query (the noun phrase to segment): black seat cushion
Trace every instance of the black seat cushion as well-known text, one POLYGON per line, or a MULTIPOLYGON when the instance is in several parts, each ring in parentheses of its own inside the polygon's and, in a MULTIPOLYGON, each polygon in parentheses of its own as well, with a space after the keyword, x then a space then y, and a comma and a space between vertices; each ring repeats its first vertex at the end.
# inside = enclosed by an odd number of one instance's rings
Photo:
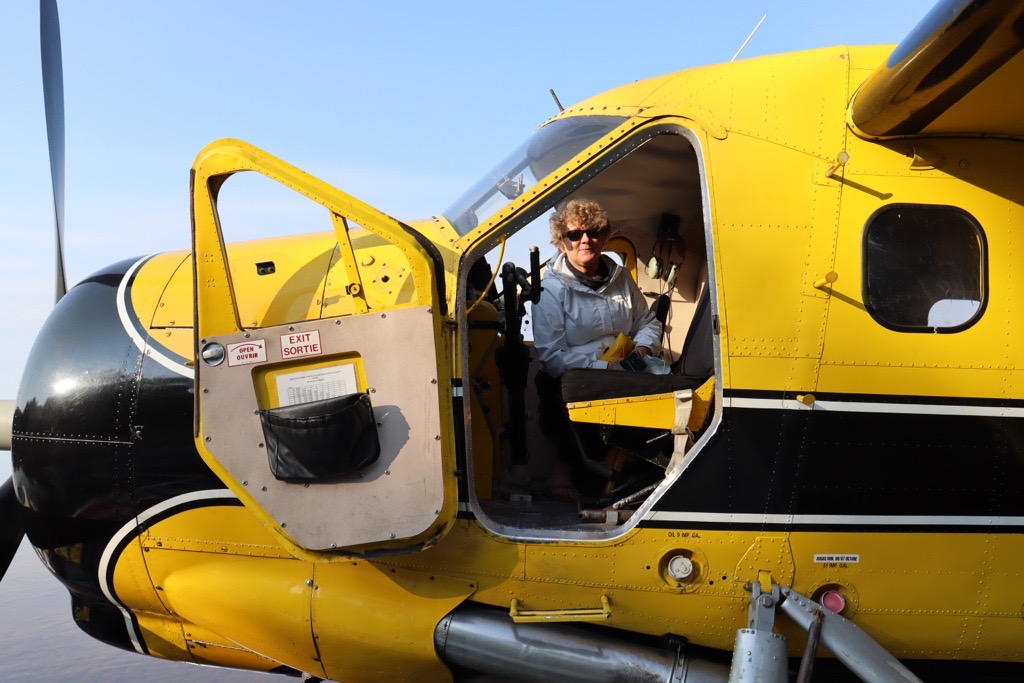
POLYGON ((659 375, 599 369, 570 369, 562 376, 562 398, 567 403, 639 396, 663 394, 685 389, 693 389, 702 385, 707 378, 691 377, 676 375, 659 375))

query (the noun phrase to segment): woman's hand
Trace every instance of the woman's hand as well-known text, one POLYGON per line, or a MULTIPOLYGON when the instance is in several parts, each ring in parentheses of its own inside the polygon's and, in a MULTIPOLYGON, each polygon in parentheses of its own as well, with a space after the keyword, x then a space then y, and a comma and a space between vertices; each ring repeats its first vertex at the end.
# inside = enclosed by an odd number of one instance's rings
MULTIPOLYGON (((641 359, 651 355, 651 351, 648 347, 642 346, 637 346, 634 350, 640 357, 641 359)), ((622 364, 622 358, 609 363, 608 368, 610 370, 625 370, 622 364)))

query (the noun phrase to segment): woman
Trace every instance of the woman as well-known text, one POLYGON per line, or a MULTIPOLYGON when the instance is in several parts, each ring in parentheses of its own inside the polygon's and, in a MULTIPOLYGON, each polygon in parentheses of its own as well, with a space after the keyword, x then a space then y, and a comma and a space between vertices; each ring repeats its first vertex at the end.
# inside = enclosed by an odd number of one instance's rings
POLYGON ((540 426, 544 432, 558 441, 559 460, 554 463, 546 484, 551 495, 564 500, 577 500, 580 495, 573 482, 573 468, 562 458, 578 450, 577 443, 588 453, 595 453, 601 447, 594 430, 578 429, 576 441, 561 396, 561 376, 571 368, 622 369, 620 359, 610 363, 599 359, 621 332, 632 338, 640 355, 647 356, 660 350, 661 326, 628 271, 603 254, 602 249, 610 237, 611 227, 606 214, 596 202, 573 198, 550 218, 551 240, 559 252, 543 280, 540 300, 532 309, 534 342, 542 368, 535 378, 540 401, 540 426))
POLYGON ((551 240, 560 253, 548 267, 539 302, 533 306, 534 341, 543 370, 552 377, 559 378, 570 368, 596 368, 621 369, 621 361, 607 362, 598 359, 621 332, 631 337, 640 356, 646 356, 660 351, 661 326, 628 271, 603 254, 602 249, 610 236, 611 226, 606 214, 596 202, 574 198, 553 214, 550 220, 551 240))

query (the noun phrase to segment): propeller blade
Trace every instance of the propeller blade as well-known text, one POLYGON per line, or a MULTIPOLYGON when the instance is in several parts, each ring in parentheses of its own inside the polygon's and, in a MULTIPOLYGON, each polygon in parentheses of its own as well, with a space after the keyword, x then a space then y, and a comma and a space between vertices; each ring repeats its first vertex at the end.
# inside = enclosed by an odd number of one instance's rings
POLYGON ((15 409, 15 402, 11 400, 0 400, 0 450, 8 451, 11 450, 12 444, 13 418, 15 409))
POLYGON ((56 292, 55 303, 61 299, 66 292, 66 284, 63 252, 65 149, 63 80, 59 20, 56 0, 40 0, 40 37, 45 111, 54 202, 56 245, 56 292))
POLYGON ((13 485, 13 479, 9 478, 0 488, 0 578, 1 580, 16 553, 24 535, 24 530, 20 517, 20 505, 17 500, 13 485))

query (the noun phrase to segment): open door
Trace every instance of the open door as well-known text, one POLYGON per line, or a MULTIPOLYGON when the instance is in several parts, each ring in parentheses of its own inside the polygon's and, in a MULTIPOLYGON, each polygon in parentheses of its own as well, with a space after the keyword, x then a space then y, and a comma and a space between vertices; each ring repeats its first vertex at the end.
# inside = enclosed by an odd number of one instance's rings
POLYGON ((431 244, 405 225, 252 146, 236 140, 222 140, 205 147, 194 164, 192 194, 195 292, 196 376, 195 444, 205 461, 225 483, 296 556, 306 557, 414 550, 442 535, 455 515, 456 503, 450 405, 442 391, 451 385, 447 341, 442 331, 443 282, 434 276, 438 258, 431 244), (239 171, 256 171, 326 208, 337 236, 337 249, 323 285, 323 306, 305 319, 243 327, 239 317, 239 302, 217 211, 217 195, 226 178, 239 171), (384 259, 400 283, 402 295, 384 299, 367 294, 367 288, 384 259))
POLYGON ((710 226, 712 206, 703 171, 708 132, 690 119, 662 117, 653 122, 587 115, 562 118, 543 127, 443 215, 462 236, 455 248, 464 252, 460 288, 471 300, 461 321, 469 502, 476 519, 493 534, 515 539, 570 539, 603 542, 634 529, 679 480, 713 431, 714 405, 721 406, 720 379, 710 226), (659 308, 661 372, 615 372, 597 368, 570 368, 557 376, 545 372, 527 320, 533 315, 525 290, 547 286, 558 251, 551 241, 550 218, 558 205, 575 197, 598 201, 614 226, 615 236, 602 246, 649 308, 659 308), (533 253, 550 265, 539 278, 524 272, 533 253), (479 275, 485 265, 502 276, 490 282, 479 275))

